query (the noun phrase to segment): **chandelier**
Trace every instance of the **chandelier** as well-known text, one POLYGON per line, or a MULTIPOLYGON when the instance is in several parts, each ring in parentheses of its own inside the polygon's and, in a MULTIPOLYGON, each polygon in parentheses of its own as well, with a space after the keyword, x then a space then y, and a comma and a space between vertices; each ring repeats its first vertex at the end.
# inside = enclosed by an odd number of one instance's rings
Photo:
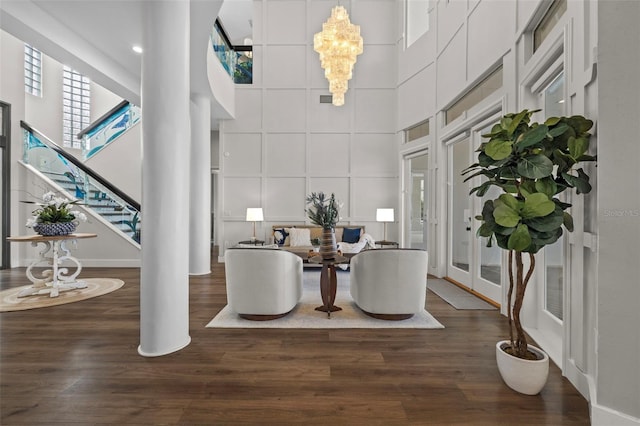
POLYGON ((348 89, 348 80, 352 78, 352 72, 357 56, 363 52, 363 40, 360 34, 360 26, 351 24, 346 9, 342 6, 337 6, 332 9, 330 18, 322 26, 322 31, 314 35, 314 50, 318 52, 322 67, 325 71, 325 76, 329 82, 329 90, 332 94, 332 105, 340 106, 344 104, 344 95, 348 89))

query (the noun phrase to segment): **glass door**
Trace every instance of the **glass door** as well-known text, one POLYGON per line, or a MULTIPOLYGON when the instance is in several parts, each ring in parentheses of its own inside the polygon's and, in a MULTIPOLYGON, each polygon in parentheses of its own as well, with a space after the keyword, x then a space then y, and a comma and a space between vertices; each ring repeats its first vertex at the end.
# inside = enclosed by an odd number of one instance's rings
POLYGON ((477 160, 475 150, 482 142, 482 135, 490 130, 489 125, 472 129, 469 135, 449 145, 448 234, 448 262, 447 273, 448 277, 484 297, 500 305, 502 298, 502 276, 503 254, 501 249, 495 244, 487 248, 487 239, 475 237, 481 223, 474 218, 481 213, 485 200, 497 197, 498 189, 493 187, 481 198, 469 195, 470 190, 482 183, 480 176, 465 183, 466 176, 462 176, 462 171, 477 160))
POLYGON ((409 189, 410 197, 410 204, 408 209, 410 218, 409 237, 409 247, 428 250, 427 240, 427 234, 428 230, 427 221, 427 198, 428 154, 425 153, 409 158, 410 170, 410 181, 411 185, 409 189))

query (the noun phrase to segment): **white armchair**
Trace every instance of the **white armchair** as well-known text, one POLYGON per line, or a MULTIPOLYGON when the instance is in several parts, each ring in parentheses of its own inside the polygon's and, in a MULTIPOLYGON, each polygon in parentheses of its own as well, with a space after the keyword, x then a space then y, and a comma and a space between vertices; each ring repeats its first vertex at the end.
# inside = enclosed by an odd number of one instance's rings
POLYGON ((350 289, 353 300, 362 311, 375 318, 390 320, 399 320, 408 319, 425 308, 428 265, 428 254, 425 250, 409 249, 379 249, 363 251, 352 257, 350 264, 350 289))
POLYGON ((303 285, 303 261, 299 256, 287 251, 276 249, 255 249, 233 248, 225 251, 225 266, 227 297, 229 306, 243 318, 253 320, 269 320, 283 317, 295 307, 302 297, 303 285))

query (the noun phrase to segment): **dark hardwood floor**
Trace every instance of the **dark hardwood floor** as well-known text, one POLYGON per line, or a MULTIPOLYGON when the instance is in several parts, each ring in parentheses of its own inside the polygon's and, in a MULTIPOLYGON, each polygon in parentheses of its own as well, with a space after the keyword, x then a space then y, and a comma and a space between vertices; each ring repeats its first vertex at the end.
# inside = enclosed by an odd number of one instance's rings
MULTIPOLYGON (((60 306, 0 314, 0 425, 148 425, 152 424, 213 425, 238 424, 252 425, 313 424, 368 425, 589 425, 588 404, 552 363, 547 385, 539 396, 524 396, 511 391, 500 379, 495 362, 495 342, 507 336, 506 319, 494 311, 458 311, 429 291, 426 308, 447 328, 430 330, 410 330, 208 329, 204 327, 226 304, 223 264, 214 263, 212 274, 190 279, 190 345, 177 353, 157 358, 143 358, 136 353, 139 342, 139 269, 85 268, 82 277, 113 277, 125 280, 125 287, 104 296, 60 306)), ((27 284, 23 268, 0 271, 0 289, 27 284)))

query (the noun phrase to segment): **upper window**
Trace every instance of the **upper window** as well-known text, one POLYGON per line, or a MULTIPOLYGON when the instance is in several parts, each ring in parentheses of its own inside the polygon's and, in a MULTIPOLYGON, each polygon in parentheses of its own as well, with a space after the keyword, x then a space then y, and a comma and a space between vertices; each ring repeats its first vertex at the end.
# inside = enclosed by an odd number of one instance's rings
POLYGON ((542 43, 547 37, 566 11, 567 7, 567 0, 554 0, 549 9, 534 30, 533 44, 534 42, 533 50, 534 52, 540 47, 542 43))
POLYGON ((405 133, 404 143, 407 143, 429 135, 430 130, 429 127, 429 120, 423 122, 406 129, 405 129, 404 133, 405 133))
POLYGON ((405 0, 405 23, 406 45, 408 47, 429 30, 429 0, 405 0))
POLYGON ((81 149, 81 141, 75 136, 90 124, 90 80, 79 73, 66 66, 63 68, 63 146, 81 149))
POLYGON ((461 98, 445 111, 445 124, 449 124, 454 120, 462 115, 463 113, 479 103, 493 93, 502 87, 503 83, 503 68, 501 66, 470 90, 461 98))
POLYGON ((42 96, 42 55, 40 51, 25 43, 24 48, 25 85, 25 92, 40 97, 42 96))

